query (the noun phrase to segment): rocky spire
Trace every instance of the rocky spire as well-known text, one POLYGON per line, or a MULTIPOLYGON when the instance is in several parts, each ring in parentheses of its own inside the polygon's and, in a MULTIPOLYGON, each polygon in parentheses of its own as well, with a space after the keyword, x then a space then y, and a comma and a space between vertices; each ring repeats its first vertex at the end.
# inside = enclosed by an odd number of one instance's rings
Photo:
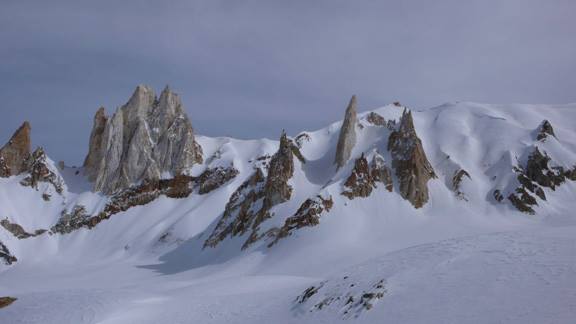
POLYGON ((334 162, 337 166, 339 168, 345 164, 349 159, 351 155, 351 151, 356 143, 356 137, 355 126, 357 122, 357 100, 355 95, 353 95, 346 110, 345 116, 340 132, 336 152, 335 160, 334 162))
POLYGON ((26 170, 26 161, 30 155, 31 146, 30 135, 31 128, 29 122, 25 121, 16 131, 9 140, 0 150, 0 176, 5 177, 13 175, 17 175, 26 170))
POLYGON ((266 195, 264 201, 265 208, 270 208, 273 206, 286 201, 290 199, 292 188, 287 182, 293 175, 294 167, 292 147, 293 143, 288 139, 284 129, 281 135, 279 148, 275 155, 271 158, 265 189, 266 195))
POLYGON ((90 173, 87 174, 89 180, 94 181, 98 175, 93 171, 98 170, 99 164, 102 160, 102 141, 104 132, 108 118, 105 113, 105 107, 100 107, 97 111, 94 117, 93 127, 91 133, 89 143, 89 150, 88 154, 85 159, 84 166, 85 170, 90 173))
POLYGON ((399 181, 399 190, 402 197, 411 202, 417 208, 422 207, 429 199, 427 183, 430 179, 436 177, 435 173, 427 158, 423 148, 422 143, 416 133, 411 112, 405 109, 400 120, 400 124, 397 130, 391 133, 388 143, 388 149, 391 153, 393 159, 392 164, 399 181))
POLYGON ((200 147, 195 141, 191 124, 183 109, 179 96, 166 87, 158 100, 151 88, 143 85, 139 85, 127 103, 116 111, 112 117, 106 118, 100 110, 96 113, 93 130, 91 136, 89 153, 85 161, 86 172, 90 180, 95 182, 94 189, 109 194, 144 180, 159 179, 162 174, 169 173, 175 175, 184 173, 195 163, 202 160, 200 147))

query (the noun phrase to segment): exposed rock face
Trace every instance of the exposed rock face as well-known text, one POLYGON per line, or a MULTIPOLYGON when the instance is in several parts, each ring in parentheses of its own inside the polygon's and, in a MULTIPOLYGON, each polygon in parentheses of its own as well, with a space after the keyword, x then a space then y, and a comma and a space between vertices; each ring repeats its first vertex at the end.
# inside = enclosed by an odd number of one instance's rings
POLYGON ((351 151, 356 143, 356 131, 355 129, 357 121, 357 102, 355 94, 351 99, 349 104, 346 110, 345 116, 339 135, 337 147, 336 151, 335 162, 338 168, 342 167, 349 159, 351 155, 351 151))
POLYGON ((291 235, 294 231, 303 227, 309 227, 318 225, 320 217, 325 213, 329 212, 333 206, 333 202, 332 197, 325 199, 322 196, 318 195, 316 197, 307 199, 299 208, 294 215, 286 219, 283 226, 275 232, 273 241, 267 246, 270 247, 276 243, 281 239, 291 235))
POLYGON ((456 195, 457 198, 467 201, 468 199, 465 194, 461 190, 461 185, 464 178, 465 177, 469 179, 472 179, 467 171, 463 169, 460 169, 455 172, 453 177, 452 180, 452 189, 456 195))
POLYGON ((552 126, 550 122, 548 120, 544 120, 541 124, 538 129, 537 140, 540 141, 545 141, 545 140, 549 135, 555 137, 554 131, 552 126))
POLYGON ((10 305, 17 300, 17 298, 6 296, 4 297, 0 297, 0 308, 2 308, 6 307, 10 305))
POLYGON ((369 166, 364 154, 355 161, 354 167, 350 175, 344 184, 346 190, 341 193, 350 199, 354 199, 356 197, 368 197, 372 191, 374 187, 374 181, 371 176, 369 166))
POLYGON ((295 137, 295 142, 299 149, 300 148, 301 148, 305 142, 310 142, 311 138, 310 137, 307 133, 302 133, 295 137))
POLYGON ((24 230, 23 227, 18 224, 14 223, 11 223, 8 219, 4 219, 0 221, 0 225, 15 236, 16 238, 20 239, 24 239, 40 235, 46 232, 47 231, 43 229, 39 229, 34 232, 35 233, 30 233, 24 230))
POLYGON ((235 236, 244 234, 248 229, 252 227, 253 221, 260 210, 255 210, 251 207, 262 201, 265 195, 263 187, 266 180, 264 174, 261 169, 257 168, 255 172, 233 193, 226 205, 224 213, 209 238, 204 242, 204 247, 214 247, 228 236, 235 236))
POLYGON ((46 156, 43 149, 39 146, 27 160, 25 163, 27 172, 30 174, 22 180, 21 184, 25 186, 29 186, 37 190, 39 182, 45 182, 50 183, 58 194, 61 194, 63 190, 63 185, 64 181, 49 168, 47 163, 46 156))
POLYGON ((379 182, 384 184, 386 189, 391 193, 393 189, 393 183, 392 174, 390 168, 386 164, 384 159, 379 153, 375 153, 370 164, 371 170, 371 175, 374 181, 375 182, 379 182))
POLYGON ((8 142, 0 150, 0 177, 7 177, 13 175, 17 175, 27 170, 25 163, 30 154, 31 148, 30 134, 31 128, 29 122, 24 122, 12 136, 8 142))
POLYGON ((565 171, 565 175, 567 179, 574 181, 576 181, 576 166, 572 166, 574 167, 570 170, 565 171))
POLYGON ((546 201, 546 196, 543 188, 549 188, 553 190, 570 178, 571 171, 566 171, 561 167, 550 167, 551 158, 545 153, 543 155, 537 147, 529 156, 525 167, 519 166, 514 169, 517 174, 517 179, 520 184, 508 197, 509 201, 520 211, 530 214, 535 214, 533 206, 538 205, 536 197, 546 201), (535 198, 532 194, 536 195, 535 198))
POLYGON ((219 167, 208 169, 201 174, 196 181, 199 183, 199 194, 206 194, 220 187, 224 184, 236 177, 236 175, 240 172, 231 166, 226 168, 222 167, 219 167))
POLYGON ((128 187, 145 179, 151 180, 160 178, 161 174, 168 173, 175 175, 184 173, 194 164, 202 160, 202 154, 200 146, 195 142, 192 127, 189 120, 184 111, 179 97, 167 87, 163 91, 158 100, 150 87, 140 85, 137 88, 128 102, 116 111, 112 117, 108 118, 99 110, 95 117, 95 122, 90 141, 90 149, 84 164, 88 177, 95 181, 94 190, 109 194, 128 187))
POLYGON ((59 221, 49 230, 53 233, 66 234, 80 228, 92 228, 104 220, 108 219, 113 215, 127 210, 135 206, 148 204, 157 198, 162 195, 172 198, 184 198, 189 196, 192 192, 195 179, 192 177, 184 175, 179 175, 171 179, 144 180, 142 184, 128 188, 112 196, 109 202, 100 213, 93 215, 87 214, 85 207, 81 205, 74 206, 71 211, 63 210, 59 221))
POLYGON ((0 177, 9 177, 10 175, 10 170, 3 157, 0 154, 0 177))
POLYGON ((97 176, 97 172, 102 161, 102 155, 105 151, 102 149, 103 141, 103 136, 106 126, 108 119, 105 113, 104 107, 100 107, 97 111, 94 117, 93 128, 91 132, 89 144, 89 151, 85 159, 84 164, 85 169, 87 173, 87 176, 90 181, 95 181, 97 176))
POLYGON ((368 115, 366 120, 370 123, 377 126, 386 126, 387 123, 386 122, 385 118, 378 114, 374 112, 370 112, 368 115))
POLYGON ((353 278, 344 275, 343 279, 323 281, 306 289, 295 299, 293 308, 297 313, 310 312, 318 312, 325 311, 340 315, 342 319, 350 319, 357 318, 367 311, 371 310, 380 299, 384 298, 388 291, 386 287, 386 279, 381 279, 375 282, 367 282, 353 278))
POLYGON ((277 152, 271 159, 266 183, 264 189, 266 194, 264 200, 264 207, 270 208, 273 206, 289 200, 292 192, 292 187, 287 182, 292 176, 294 172, 293 151, 294 144, 287 138, 286 133, 283 132, 281 136, 279 148, 277 152))
POLYGON ((13 255, 11 253, 5 245, 0 241, 0 259, 3 259, 5 264, 7 265, 11 265, 12 263, 17 262, 17 258, 13 255))
POLYGON ((436 177, 435 173, 427 158, 423 148, 422 143, 416 133, 411 112, 405 109, 402 115, 398 129, 391 133, 388 143, 388 149, 391 153, 393 158, 392 165, 398 178, 400 187, 400 193, 403 198, 411 202, 415 208, 420 208, 428 201, 429 197, 427 183, 429 180, 436 177))
POLYGON ((50 232, 55 233, 66 234, 71 232, 76 229, 83 227, 89 217, 84 206, 80 205, 75 205, 71 211, 63 210, 60 217, 58 221, 55 225, 51 227, 50 232))
POLYGON ((494 199, 498 202, 502 202, 504 198, 504 196, 503 196, 501 191, 497 189, 493 191, 493 195, 494 199))
POLYGON ((548 164, 551 160, 549 156, 540 152, 538 148, 536 148, 528 159, 525 171, 526 178, 527 177, 541 186, 550 188, 555 190, 555 187, 561 184, 565 181, 565 176, 562 168, 550 168, 548 164))
POLYGON ((352 200, 357 197, 368 197, 376 186, 376 182, 384 183, 388 191, 392 191, 393 185, 390 169, 385 164, 383 157, 377 153, 375 153, 370 164, 368 162, 363 153, 355 162, 355 165, 350 175, 344 184, 345 190, 341 194, 352 200))
POLYGON ((243 250, 262 237, 259 227, 262 222, 271 217, 270 210, 276 205, 288 201, 292 194, 292 188, 287 181, 293 176, 294 168, 294 161, 293 148, 295 144, 282 132, 279 149, 271 158, 266 177, 260 168, 234 192, 227 204, 223 215, 211 235, 205 242, 204 247, 214 247, 228 236, 232 237, 245 234, 247 231, 251 231, 250 235, 243 245, 243 250))

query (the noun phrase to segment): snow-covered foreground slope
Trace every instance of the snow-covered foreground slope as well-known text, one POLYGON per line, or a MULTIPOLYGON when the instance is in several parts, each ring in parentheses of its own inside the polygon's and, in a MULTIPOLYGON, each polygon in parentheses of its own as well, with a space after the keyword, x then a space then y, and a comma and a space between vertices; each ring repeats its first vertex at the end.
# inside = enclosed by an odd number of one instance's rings
MULTIPOLYGON (((330 265, 322 278, 290 275, 290 270, 269 274, 261 264, 262 255, 253 255, 236 262, 215 265, 173 274, 157 273, 131 262, 120 262, 101 264, 72 264, 14 269, 2 275, 2 292, 18 296, 18 302, 0 312, 0 322, 5 323, 319 323, 333 323, 345 319, 366 323, 569 323, 574 320, 576 294, 576 226, 498 233, 450 239, 415 246, 380 255, 365 263, 335 271, 330 265), (302 303, 302 295, 309 287, 320 287, 318 291, 302 303), (375 288, 381 283, 383 288, 375 288)), ((302 260, 299 267, 306 267, 302 260)))
MULTIPOLYGON (((524 174, 540 179, 528 165, 535 148, 550 158, 550 172, 572 169, 576 164, 576 106, 498 105, 455 103, 412 113, 414 125, 435 175, 427 184, 430 199, 419 209, 402 197, 400 176, 392 173, 393 190, 377 182, 366 197, 349 198, 341 194, 358 158, 380 156, 394 172, 389 140, 403 114, 403 107, 391 105, 373 111, 394 125, 375 123, 370 113, 359 114, 350 161, 337 170, 333 162, 342 121, 321 130, 299 134, 292 139, 305 160, 293 159, 293 175, 286 181, 291 190, 288 200, 280 200, 266 210, 268 216, 254 228, 259 238, 248 245, 250 231, 224 235, 211 247, 205 242, 219 227, 231 196, 260 168, 265 171, 278 149, 278 141, 196 137, 204 153, 204 163, 195 165, 189 173, 196 177, 208 169, 234 167, 238 174, 211 192, 201 195, 196 187, 190 195, 179 199, 161 195, 148 203, 115 213, 91 227, 81 226, 65 234, 50 229, 62 218, 61 212, 82 204, 89 216, 101 213, 114 198, 92 192, 81 168, 58 168, 49 160, 50 169, 64 179, 64 191, 46 200, 42 197, 51 184, 41 183, 37 190, 19 184, 26 175, 0 178, 0 218, 21 226, 28 233, 41 229, 51 230, 37 236, 19 239, 0 226, 0 240, 18 260, 11 265, 0 265, 0 294, 19 298, 13 305, 0 310, 0 323, 332 323, 341 319, 369 323, 570 323, 576 315, 576 218, 572 212, 576 206, 576 183, 568 178, 559 185, 550 187, 531 181, 536 189, 526 193, 538 200, 532 214, 519 212, 507 198, 523 185, 519 179, 524 174), (318 223, 289 229, 287 236, 278 235, 307 199, 318 195, 333 202, 318 215, 318 223), (538 141, 539 127, 545 119, 553 126, 554 135, 538 141), (454 178, 460 169, 467 173, 455 187, 454 178), (496 189, 505 197, 501 202, 494 198, 496 189), (546 199, 535 193, 539 187, 546 199)), ((247 209, 256 211, 263 207, 257 199, 247 209)))

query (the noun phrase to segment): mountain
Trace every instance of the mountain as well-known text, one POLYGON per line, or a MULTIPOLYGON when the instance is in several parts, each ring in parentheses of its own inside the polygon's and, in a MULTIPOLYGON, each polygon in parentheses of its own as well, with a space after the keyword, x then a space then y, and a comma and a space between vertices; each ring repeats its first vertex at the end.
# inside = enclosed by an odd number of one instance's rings
POLYGON ((319 130, 290 135, 279 131, 279 140, 241 140, 224 137, 208 137, 195 134, 178 95, 167 87, 158 98, 150 87, 138 86, 129 101, 109 117, 103 107, 97 110, 88 144, 89 152, 82 167, 57 166, 41 148, 31 151, 32 126, 25 122, 0 152, 0 294, 18 298, 0 312, 1 323, 223 323, 330 323, 343 319, 366 323, 488 322, 567 323, 576 315, 573 304, 576 281, 576 220, 571 212, 576 206, 576 105, 498 105, 458 102, 416 111, 397 103, 359 113, 358 97, 353 96, 341 120, 319 130))

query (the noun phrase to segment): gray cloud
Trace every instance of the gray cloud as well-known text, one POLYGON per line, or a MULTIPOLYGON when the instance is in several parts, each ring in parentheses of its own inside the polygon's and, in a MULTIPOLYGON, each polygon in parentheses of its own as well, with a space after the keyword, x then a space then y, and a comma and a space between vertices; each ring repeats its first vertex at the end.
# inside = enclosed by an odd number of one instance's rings
POLYGON ((136 84, 147 83, 159 90, 167 83, 180 92, 195 127, 201 134, 276 138, 283 127, 293 134, 301 130, 320 127, 340 118, 351 93, 359 94, 361 109, 373 108, 397 100, 415 108, 424 108, 450 101, 561 103, 576 101, 576 41, 572 34, 576 24, 576 2, 548 0, 420 1, 192 1, 174 0, 80 1, 0 0, 0 109, 2 120, 0 139, 6 139, 24 119, 32 122, 34 144, 45 146, 51 157, 79 164, 86 151, 92 115, 101 104, 110 112, 126 101, 136 84))

